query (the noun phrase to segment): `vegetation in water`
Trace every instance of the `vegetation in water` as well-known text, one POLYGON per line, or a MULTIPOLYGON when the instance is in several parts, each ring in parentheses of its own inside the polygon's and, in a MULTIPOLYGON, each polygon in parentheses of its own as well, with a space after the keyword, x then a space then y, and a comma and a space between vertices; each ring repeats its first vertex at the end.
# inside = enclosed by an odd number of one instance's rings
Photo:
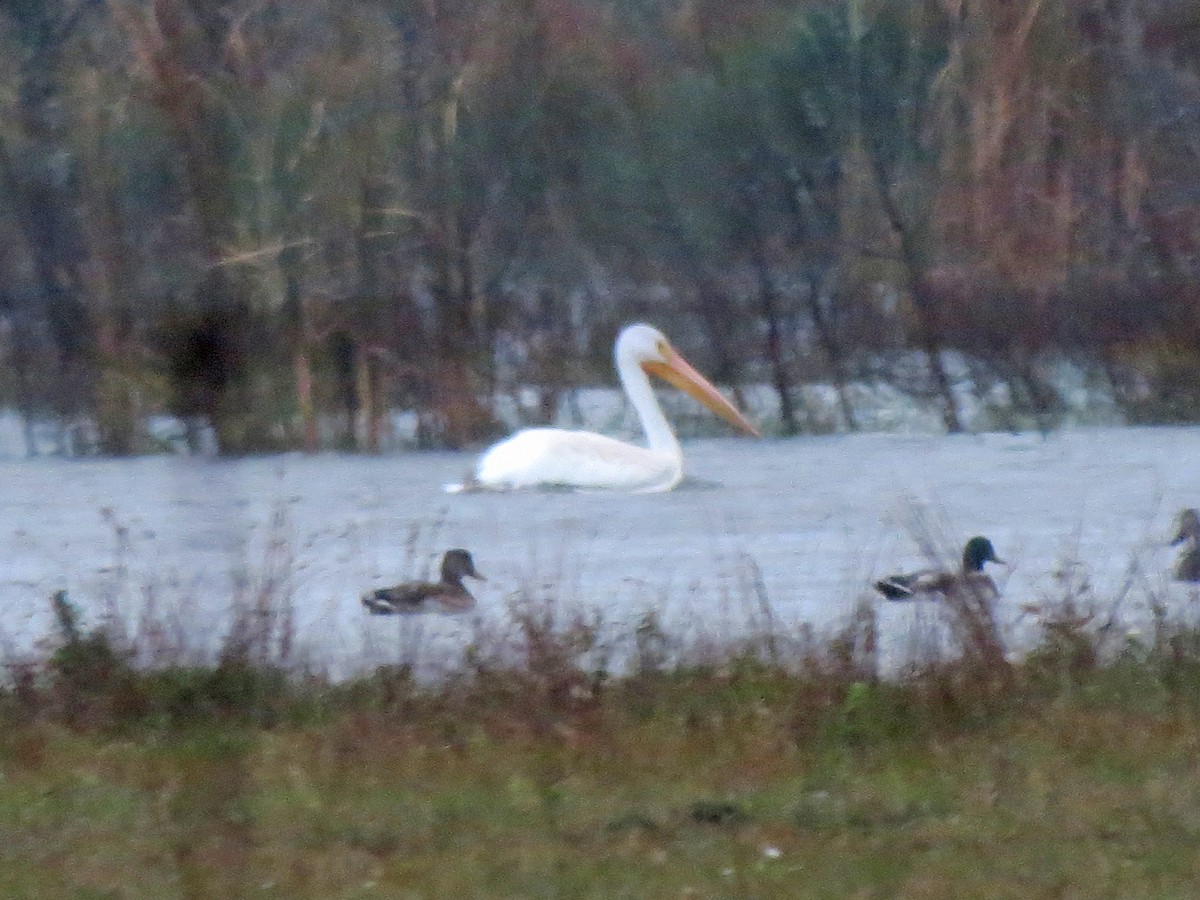
MULTIPOLYGON (((1074 579, 1039 609, 1040 639, 1018 659, 975 643, 985 628, 960 624, 961 611, 946 610, 944 650, 887 679, 879 676, 873 609, 862 605, 839 633, 822 638, 770 631, 724 647, 682 648, 650 612, 632 630, 626 664, 608 668, 589 619, 530 599, 514 605, 515 636, 479 637, 461 672, 427 683, 399 664, 338 684, 288 666, 278 640, 246 641, 243 623, 234 625, 218 658, 206 664, 134 665, 138 650, 109 627, 83 628, 69 596, 52 597, 56 628, 39 659, 10 663, 0 708, 0 893, 9 897, 719 896, 1191 896, 1200 867, 1200 637, 1192 615, 1157 612, 1146 635, 1125 634, 1074 579)), ((259 594, 259 614, 273 602, 259 594)))

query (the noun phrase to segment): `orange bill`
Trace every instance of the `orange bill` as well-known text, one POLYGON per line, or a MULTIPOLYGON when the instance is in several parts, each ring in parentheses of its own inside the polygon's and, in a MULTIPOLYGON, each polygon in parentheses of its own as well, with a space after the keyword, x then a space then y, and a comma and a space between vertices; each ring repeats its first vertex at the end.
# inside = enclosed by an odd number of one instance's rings
POLYGON ((678 352, 668 345, 663 350, 666 357, 666 362, 650 361, 642 363, 642 368, 648 373, 663 380, 697 400, 713 412, 744 432, 759 437, 760 433, 711 383, 692 367, 678 352))

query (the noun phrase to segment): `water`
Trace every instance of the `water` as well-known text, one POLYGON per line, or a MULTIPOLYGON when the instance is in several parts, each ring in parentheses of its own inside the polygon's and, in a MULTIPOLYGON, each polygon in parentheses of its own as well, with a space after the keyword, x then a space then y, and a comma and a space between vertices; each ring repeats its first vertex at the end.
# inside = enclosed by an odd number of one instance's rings
MULTIPOLYGON (((342 675, 394 657, 417 628, 429 653, 455 656, 479 627, 504 627, 510 602, 529 593, 554 593, 570 608, 596 611, 614 630, 626 629, 651 607, 675 634, 735 635, 757 611, 758 582, 781 629, 841 622, 874 579, 894 569, 926 565, 915 538, 914 517, 923 514, 952 554, 973 533, 989 535, 1011 567, 997 570, 1008 618, 1016 620, 1021 606, 1054 595, 1054 574, 1069 557, 1086 565, 1098 596, 1120 593, 1136 563, 1130 602, 1147 589, 1166 590, 1184 603, 1191 592, 1169 582, 1171 521, 1181 506, 1200 504, 1200 428, 1070 430, 1050 437, 857 435, 758 441, 734 438, 693 441, 684 446, 690 480, 673 493, 650 495, 547 492, 447 495, 440 488, 468 471, 475 454, 412 454, 377 458, 331 455, 209 461, 165 456, 126 461, 37 460, 0 462, 0 505, 3 509, 0 638, 9 657, 29 652, 50 630, 47 596, 66 588, 93 622, 112 610, 132 629, 150 604, 203 652, 218 643, 235 582, 259 583, 270 569, 295 600, 301 645, 314 663, 342 675), (478 588, 478 617, 403 623, 366 616, 357 599, 363 589, 432 573, 443 549, 465 546, 489 580, 478 588)), ((882 605, 884 632, 902 633, 912 606, 882 605)))

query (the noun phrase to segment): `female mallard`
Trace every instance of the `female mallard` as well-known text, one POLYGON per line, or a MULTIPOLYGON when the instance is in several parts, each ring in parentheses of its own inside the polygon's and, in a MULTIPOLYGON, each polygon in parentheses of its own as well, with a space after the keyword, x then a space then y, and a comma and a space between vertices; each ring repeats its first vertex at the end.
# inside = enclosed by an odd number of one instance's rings
POLYGON ((471 554, 463 549, 451 549, 444 554, 441 565, 441 582, 406 582, 390 587, 375 590, 362 595, 362 603, 372 614, 410 614, 424 612, 458 613, 468 611, 474 607, 475 600, 462 583, 463 576, 468 576, 481 580, 487 580, 476 571, 471 554))
POLYGON ((874 587, 889 600, 902 600, 968 593, 985 600, 997 598, 1000 592, 990 577, 982 571, 985 562, 1005 563, 996 554, 992 543, 987 537, 974 536, 966 544, 963 551, 961 570, 956 572, 948 571, 925 570, 909 574, 891 576, 875 583, 874 587))
POLYGON ((1174 577, 1179 581, 1200 582, 1200 513, 1194 508, 1188 508, 1181 511, 1178 520, 1177 534, 1170 544, 1174 545, 1183 544, 1174 569, 1174 577))

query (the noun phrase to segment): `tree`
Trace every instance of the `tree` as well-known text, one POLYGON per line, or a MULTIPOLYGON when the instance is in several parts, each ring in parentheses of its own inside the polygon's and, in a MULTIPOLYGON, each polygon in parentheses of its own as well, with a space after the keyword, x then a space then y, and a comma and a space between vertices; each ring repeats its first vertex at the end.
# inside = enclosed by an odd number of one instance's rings
MULTIPOLYGON (((0 137, 0 181, 12 207, 33 265, 33 295, 38 299, 55 358, 51 404, 61 424, 92 410, 94 328, 84 300, 87 253, 78 216, 80 183, 77 159, 69 148, 70 121, 65 100, 63 74, 66 54, 86 18, 99 6, 98 0, 53 0, 43 3, 9 2, 0 7, 10 21, 20 56, 14 131, 0 137)), ((18 340, 25 340, 30 332, 21 327, 14 333, 18 340)), ((61 444, 62 452, 79 449, 61 444)))

